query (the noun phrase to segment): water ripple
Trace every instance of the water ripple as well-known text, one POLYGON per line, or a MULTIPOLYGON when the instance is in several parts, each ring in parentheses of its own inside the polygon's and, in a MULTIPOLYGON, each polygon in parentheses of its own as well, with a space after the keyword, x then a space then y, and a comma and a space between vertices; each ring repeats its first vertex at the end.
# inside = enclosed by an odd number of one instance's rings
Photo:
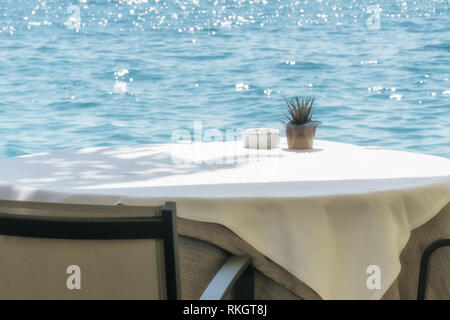
POLYGON ((327 1, 265 0, 213 1, 136 1, 3 0, 0 4, 0 113, 0 157, 9 157, 27 153, 94 146, 168 142, 174 129, 182 127, 192 130, 193 121, 202 120, 205 128, 234 129, 265 126, 282 129, 284 107, 283 97, 295 95, 316 95, 317 107, 314 116, 323 122, 317 132, 318 138, 360 144, 367 144, 450 157, 450 36, 448 32, 449 10, 448 1, 376 1, 382 8, 380 29, 370 29, 367 24, 369 1, 331 0, 327 1), (67 27, 68 7, 73 4, 80 8, 81 25, 78 31, 67 27))

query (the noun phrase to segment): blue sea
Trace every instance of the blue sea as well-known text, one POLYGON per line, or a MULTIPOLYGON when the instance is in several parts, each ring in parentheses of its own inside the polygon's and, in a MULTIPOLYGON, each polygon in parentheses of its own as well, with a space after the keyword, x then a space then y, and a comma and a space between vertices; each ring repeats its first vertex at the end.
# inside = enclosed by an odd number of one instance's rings
POLYGON ((317 131, 317 138, 361 145, 373 145, 394 149, 425 153, 450 158, 450 4, 448 0, 409 1, 289 0, 125 0, 121 1, 91 0, 0 0, 0 158, 40 152, 96 146, 129 145, 170 142, 175 128, 193 130, 195 120, 201 122, 203 129, 234 130, 257 127, 283 128, 284 96, 309 95, 316 97, 314 119, 322 121, 317 131))

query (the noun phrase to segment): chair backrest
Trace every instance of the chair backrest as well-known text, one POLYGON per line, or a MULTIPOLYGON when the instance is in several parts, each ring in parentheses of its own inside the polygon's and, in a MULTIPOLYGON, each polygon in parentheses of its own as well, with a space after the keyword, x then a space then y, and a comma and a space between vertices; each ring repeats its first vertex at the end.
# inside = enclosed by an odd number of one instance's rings
POLYGON ((162 207, 89 205, 0 200, 0 299, 180 299, 180 281, 179 274, 175 203, 167 202, 162 207), (35 214, 42 209, 46 214, 35 214))

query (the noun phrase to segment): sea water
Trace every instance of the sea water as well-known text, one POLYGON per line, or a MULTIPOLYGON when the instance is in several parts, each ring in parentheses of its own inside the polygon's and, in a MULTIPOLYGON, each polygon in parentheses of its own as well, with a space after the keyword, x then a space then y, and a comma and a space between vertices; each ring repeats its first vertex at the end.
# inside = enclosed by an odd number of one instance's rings
POLYGON ((448 0, 422 1, 276 0, 131 0, 117 1, 95 0, 0 0, 0 157, 11 157, 30 153, 95 146, 149 144, 170 142, 175 129, 193 130, 194 122, 201 122, 203 129, 213 128, 222 132, 257 127, 279 128, 283 136, 284 99, 297 95, 315 95, 316 105, 313 118, 322 122, 317 131, 317 138, 361 145, 370 145, 450 157, 450 5, 448 0))

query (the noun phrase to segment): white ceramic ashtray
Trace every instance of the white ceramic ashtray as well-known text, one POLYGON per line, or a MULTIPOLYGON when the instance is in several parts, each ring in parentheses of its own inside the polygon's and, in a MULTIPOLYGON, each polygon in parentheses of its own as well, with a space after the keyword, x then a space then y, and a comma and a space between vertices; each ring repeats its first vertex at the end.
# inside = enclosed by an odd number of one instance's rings
POLYGON ((265 128, 252 128, 244 130, 242 135, 243 137, 244 146, 247 148, 256 149, 273 149, 278 147, 280 142, 280 134, 279 130, 275 129, 265 128))
POLYGON ((180 144, 186 145, 187 144, 191 144, 193 143, 192 140, 178 140, 177 143, 180 144))

